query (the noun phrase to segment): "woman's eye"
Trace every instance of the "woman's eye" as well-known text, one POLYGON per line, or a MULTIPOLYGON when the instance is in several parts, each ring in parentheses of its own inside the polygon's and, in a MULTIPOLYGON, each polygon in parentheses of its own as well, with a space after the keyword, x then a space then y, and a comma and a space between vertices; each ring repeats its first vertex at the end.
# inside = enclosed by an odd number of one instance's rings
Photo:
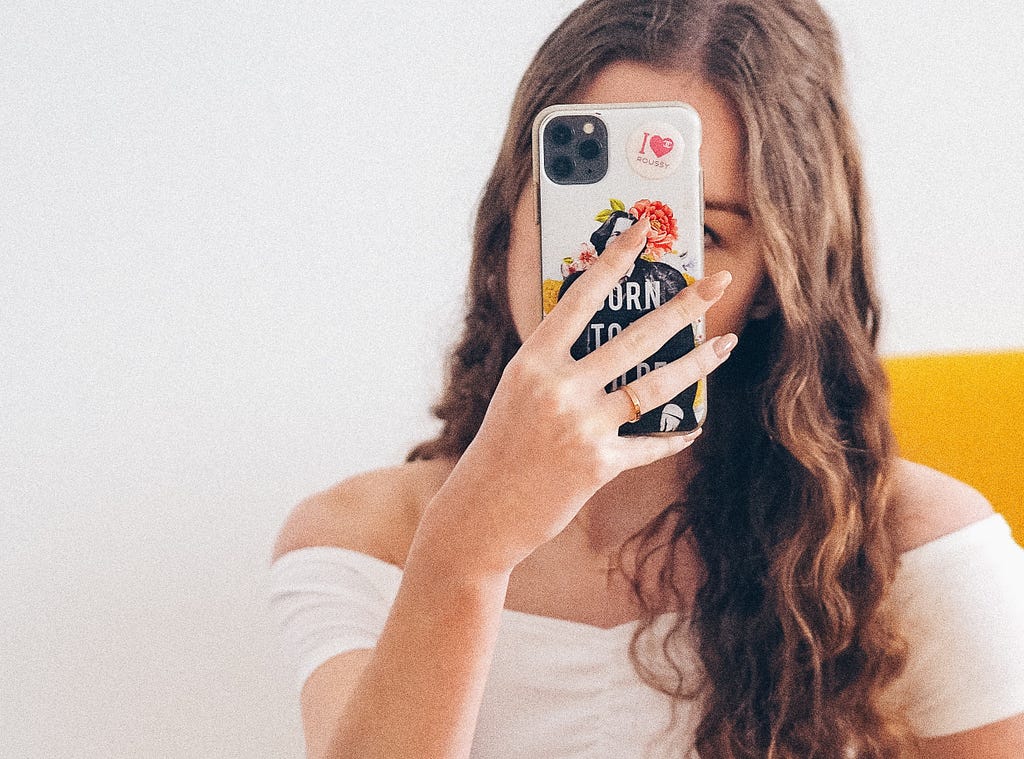
POLYGON ((709 227, 705 224, 704 229, 704 238, 705 246, 718 246, 721 241, 719 236, 709 227))

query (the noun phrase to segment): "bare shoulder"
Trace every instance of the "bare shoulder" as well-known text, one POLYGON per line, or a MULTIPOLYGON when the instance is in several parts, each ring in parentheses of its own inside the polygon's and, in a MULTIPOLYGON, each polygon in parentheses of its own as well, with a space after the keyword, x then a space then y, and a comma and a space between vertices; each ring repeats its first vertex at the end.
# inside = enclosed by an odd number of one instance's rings
POLYGON ((360 551, 402 567, 423 508, 444 482, 454 463, 447 460, 432 460, 411 462, 354 475, 306 498, 293 508, 278 534, 271 561, 288 552, 310 546, 335 546, 360 551))
POLYGON ((993 514, 993 508, 982 494, 963 482, 926 466, 901 459, 897 464, 895 482, 891 507, 893 538, 898 551, 902 553, 958 530, 993 514))

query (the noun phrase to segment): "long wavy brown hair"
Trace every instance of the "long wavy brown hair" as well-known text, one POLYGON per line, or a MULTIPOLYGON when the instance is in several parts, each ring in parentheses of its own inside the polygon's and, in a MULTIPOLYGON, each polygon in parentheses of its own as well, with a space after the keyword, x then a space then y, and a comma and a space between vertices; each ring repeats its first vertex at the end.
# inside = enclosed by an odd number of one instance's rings
POLYGON ((671 656, 674 641, 697 640, 704 707, 694 744, 703 759, 808 759, 812 757, 900 757, 913 741, 903 717, 883 707, 882 693, 905 666, 905 646, 885 599, 899 559, 884 526, 896 451, 889 423, 887 382, 875 348, 879 317, 861 162, 845 100, 842 66, 834 28, 813 0, 589 0, 568 16, 541 47, 519 85, 503 144, 477 211, 464 333, 448 360, 446 389, 433 410, 444 426, 439 436, 412 449, 408 460, 461 456, 478 430, 503 369, 520 345, 508 302, 507 261, 512 212, 531 175, 531 120, 545 105, 572 101, 608 63, 627 60, 663 69, 697 72, 732 104, 742 126, 747 200, 777 304, 771 316, 749 323, 731 359, 712 376, 706 435, 694 450, 699 469, 684 494, 634 538, 645 561, 659 551, 654 538, 671 524, 668 557, 659 571, 661 589, 674 593, 680 608, 688 608, 661 643, 677 677, 666 683, 638 655, 640 639, 653 624, 656 604, 634 578, 633 587, 644 613, 630 646, 632 662, 646 682, 681 701, 699 693, 691 674, 671 656), (673 555, 683 540, 695 548, 706 572, 695 598, 684 598, 673 555))

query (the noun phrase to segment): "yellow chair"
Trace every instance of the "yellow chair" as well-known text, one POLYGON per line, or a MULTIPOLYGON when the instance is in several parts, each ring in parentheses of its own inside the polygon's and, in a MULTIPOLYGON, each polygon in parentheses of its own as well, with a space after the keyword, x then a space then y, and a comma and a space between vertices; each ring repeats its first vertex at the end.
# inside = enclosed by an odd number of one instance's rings
POLYGON ((904 457, 935 468, 969 484, 981 492, 1008 521, 1018 542, 1024 545, 1024 352, 892 357, 884 360, 892 387, 894 431, 904 457))

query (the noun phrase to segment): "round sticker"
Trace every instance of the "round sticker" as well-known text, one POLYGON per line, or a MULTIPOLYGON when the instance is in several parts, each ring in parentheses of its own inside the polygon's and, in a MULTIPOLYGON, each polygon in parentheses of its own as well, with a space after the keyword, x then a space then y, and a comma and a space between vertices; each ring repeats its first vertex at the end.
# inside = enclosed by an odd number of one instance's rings
POLYGON ((682 135, 676 128, 666 122, 655 122, 641 127, 634 132, 626 143, 627 160, 635 173, 645 178, 656 179, 667 177, 676 171, 681 162, 684 146, 682 135))

